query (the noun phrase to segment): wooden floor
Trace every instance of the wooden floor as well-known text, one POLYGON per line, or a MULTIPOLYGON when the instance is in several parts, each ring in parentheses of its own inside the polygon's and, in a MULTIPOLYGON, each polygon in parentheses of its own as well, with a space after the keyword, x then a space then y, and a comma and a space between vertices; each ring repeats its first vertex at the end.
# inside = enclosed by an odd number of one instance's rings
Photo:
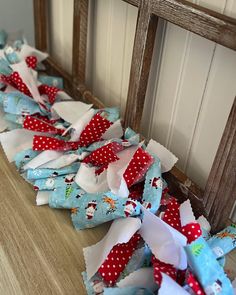
POLYGON ((70 218, 69 211, 51 209, 47 206, 36 207, 35 202, 35 194, 29 184, 19 175, 14 166, 9 164, 1 149, 0 154, 0 295, 17 294, 17 295, 26 294, 35 294, 61 294, 80 295, 86 294, 83 284, 81 273, 85 268, 82 248, 95 243, 101 239, 107 230, 108 226, 102 226, 95 229, 80 231, 76 231, 73 227, 70 218))
MULTIPOLYGON (((82 281, 81 272, 85 270, 82 248, 95 243, 102 238, 108 227, 108 224, 94 229, 86 230, 77 232, 73 227, 71 223, 69 212, 60 210, 53 210, 46 206, 37 207, 35 204, 35 195, 31 186, 20 177, 13 164, 10 166, 1 149, 0 152, 0 294, 6 295, 11 294, 17 295, 26 294, 60 294, 81 295, 86 294, 82 281)), ((227 268, 230 268, 232 277, 236 276, 236 254, 234 251, 227 260, 227 268)))

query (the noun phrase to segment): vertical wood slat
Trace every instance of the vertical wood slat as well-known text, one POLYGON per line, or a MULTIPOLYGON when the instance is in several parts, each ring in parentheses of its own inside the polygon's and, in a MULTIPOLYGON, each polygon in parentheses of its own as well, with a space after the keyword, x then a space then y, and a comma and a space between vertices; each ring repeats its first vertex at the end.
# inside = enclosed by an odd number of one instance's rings
POLYGON ((87 33, 88 11, 88 5, 89 5, 87 0, 74 0, 74 4, 73 25, 73 46, 72 69, 72 73, 73 79, 76 84, 80 83, 83 84, 85 83, 86 65, 86 59, 87 37, 87 33))
POLYGON ((48 9, 47 4, 47 0, 34 0, 34 17, 35 37, 35 42, 36 48, 37 48, 42 51, 48 51, 48 40, 47 11, 48 9))
POLYGON ((215 232, 221 230, 225 226, 228 219, 234 203, 236 199, 236 97, 235 99, 223 134, 223 135, 210 173, 204 194, 203 202, 209 217, 209 220, 212 226, 212 231, 215 232))
POLYGON ((150 71, 151 62, 154 44, 157 25, 158 21, 158 17, 151 14, 151 9, 152 5, 151 1, 147 0, 142 0, 140 3, 138 16, 135 36, 133 52, 131 65, 129 86, 128 93, 124 122, 125 126, 129 126, 135 130, 135 131, 139 131, 141 121, 145 98, 149 73, 150 71))

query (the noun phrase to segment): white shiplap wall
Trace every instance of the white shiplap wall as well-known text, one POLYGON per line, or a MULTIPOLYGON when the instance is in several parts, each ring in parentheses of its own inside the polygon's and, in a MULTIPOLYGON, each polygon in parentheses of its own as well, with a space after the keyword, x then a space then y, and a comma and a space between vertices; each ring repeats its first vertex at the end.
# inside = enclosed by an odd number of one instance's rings
POLYGON ((34 23, 33 4, 33 0, 0 0, 0 30, 3 29, 10 33, 14 33, 19 31, 23 33, 30 45, 34 45, 34 23))
POLYGON ((50 15, 49 20, 49 39, 50 53, 54 58, 55 60, 59 61, 62 66, 70 73, 72 69, 72 52, 73 18, 73 8, 74 0, 48 0, 49 10, 50 15))
MULTIPOLYGON (((194 34, 188 32, 171 24, 167 24, 166 28, 160 67, 159 76, 156 82, 157 86, 154 92, 154 106, 152 116, 150 120, 149 128, 146 127, 149 136, 157 139, 173 151, 180 159, 178 165, 184 171, 194 180, 200 185, 204 187, 230 110, 236 91, 235 77, 236 71, 236 53, 217 45, 194 34)), ((236 12, 236 1, 214 0, 211 1, 194 1, 197 3, 227 14, 232 15, 236 12)))
MULTIPOLYGON (((179 167, 201 186, 204 187, 236 92, 236 52, 232 51, 175 26, 161 21, 158 29, 143 119, 142 126, 143 133, 148 137, 152 137, 168 147, 179 157, 179 167)), ((128 87, 131 58, 137 15, 137 8, 131 6, 120 0, 91 0, 90 5, 90 33, 88 53, 89 59, 89 65, 87 79, 95 94, 107 104, 119 106, 124 111, 128 87)), ((72 33, 72 8, 73 0, 52 0, 54 19, 52 24, 54 36, 52 38, 53 54, 62 60, 66 69, 71 70, 70 58, 72 33)), ((231 16, 236 17, 236 0, 196 0, 195 2, 231 16)))

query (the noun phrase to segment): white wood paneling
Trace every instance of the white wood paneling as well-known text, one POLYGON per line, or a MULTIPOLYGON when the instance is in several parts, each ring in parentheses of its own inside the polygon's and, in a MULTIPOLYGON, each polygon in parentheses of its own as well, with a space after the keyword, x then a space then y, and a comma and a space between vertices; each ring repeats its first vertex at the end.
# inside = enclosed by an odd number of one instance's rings
POLYGON ((187 173, 197 179, 198 183, 203 186, 207 177, 213 162, 215 154, 223 132, 226 121, 236 93, 236 85, 234 79, 235 79, 236 65, 236 57, 235 52, 224 48, 221 46, 217 46, 209 75, 205 93, 201 108, 199 111, 199 116, 192 142, 192 145, 188 160, 187 173))
POLYGON ((66 70, 70 73, 72 69, 72 43, 73 21, 73 8, 74 0, 49 0, 49 10, 50 16, 49 31, 50 49, 50 53, 64 68, 66 70))
POLYGON ((95 0, 94 25, 94 43, 92 73, 93 71, 93 92, 103 101, 108 105, 120 106, 123 112, 124 110, 128 87, 129 75, 134 38, 137 14, 137 8, 131 6, 120 0, 95 0))
MULTIPOLYGON (((149 137, 153 137, 173 151, 180 159, 178 165, 185 172, 202 187, 204 187, 214 158, 235 93, 234 78, 236 70, 232 73, 232 67, 236 69, 234 65, 234 61, 236 54, 230 50, 215 45, 215 43, 211 42, 177 27, 169 23, 167 27, 158 82, 157 90, 154 94, 155 108, 151 122, 151 126, 149 137), (212 88, 218 87, 223 90, 224 95, 222 97, 222 91, 215 91, 208 94, 215 103, 213 107, 208 107, 205 111, 207 115, 206 119, 203 124, 202 109, 206 102, 207 98, 207 91, 210 82, 217 75, 219 79, 212 88), (213 125, 209 118, 214 117, 216 109, 221 113, 221 117, 213 125), (222 49, 231 61, 231 66, 228 65, 226 58, 217 54, 218 48, 222 49), (219 65, 215 71, 211 69, 218 63, 224 64, 224 69, 219 65), (198 133, 205 134, 205 138, 200 139, 198 133), (224 108, 221 104, 217 104, 217 100, 225 103, 224 108), (212 129, 214 125, 215 130, 214 135, 212 129), (201 132, 198 126, 202 126, 201 132), (214 139, 210 138, 212 134, 214 139)), ((198 1, 198 3, 221 12, 228 9, 228 2, 220 0, 215 1, 198 1)))
MULTIPOLYGON (((199 116, 194 136, 192 140, 192 147, 188 158, 187 173, 198 181, 198 182, 202 187, 204 186, 210 170, 228 117, 236 92, 235 76, 236 72, 236 52, 218 45, 216 45, 212 60, 212 64, 210 70, 201 107, 199 111, 199 116)), ((225 13, 231 16, 236 16, 236 1, 227 1, 225 7, 225 13)))
POLYGON ((34 46, 34 23, 33 4, 33 0, 6 0, 8 1, 0 0, 0 30, 3 29, 10 33, 13 33, 17 31, 22 31, 27 40, 30 44, 34 46))

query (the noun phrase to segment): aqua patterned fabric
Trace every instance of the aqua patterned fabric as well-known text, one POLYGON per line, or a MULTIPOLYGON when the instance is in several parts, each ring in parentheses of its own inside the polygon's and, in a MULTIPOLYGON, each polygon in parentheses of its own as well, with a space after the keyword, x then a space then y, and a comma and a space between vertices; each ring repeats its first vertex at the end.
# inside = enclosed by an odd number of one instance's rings
POLYGON ((27 178, 31 180, 34 179, 34 180, 43 178, 56 177, 61 175, 65 175, 73 173, 75 173, 78 171, 80 164, 81 163, 75 163, 69 166, 59 169, 50 169, 44 168, 28 169, 27 172, 27 178))
POLYGON ((78 199, 78 205, 72 212, 72 221, 76 229, 91 228, 103 223, 119 218, 124 218, 130 216, 136 216, 140 214, 140 203, 131 199, 127 198, 121 198, 117 196, 110 192, 105 192, 103 193, 89 194, 85 194, 78 199))
POLYGON ((230 281, 225 274, 223 269, 218 262, 214 254, 202 236, 190 244, 185 247, 186 252, 188 260, 188 263, 193 272, 197 277, 203 288, 206 294, 216 294, 229 295, 233 295, 233 290, 230 281))
POLYGON ((23 151, 22 151, 16 154, 14 158, 15 164, 16 166, 19 170, 22 169, 23 166, 29 162, 40 153, 36 151, 31 150, 33 149, 28 149, 23 151))
POLYGON ((236 226, 234 225, 232 225, 227 227, 223 230, 211 237, 207 242, 209 246, 212 250, 218 259, 219 258, 226 255, 227 254, 235 248, 236 248, 236 226))
POLYGON ((153 157, 156 159, 149 169, 146 174, 145 181, 144 190, 142 200, 142 204, 145 208, 150 210, 152 213, 156 213, 159 207, 161 199, 163 187, 163 182, 161 174, 161 165, 160 161, 157 157, 153 157))
POLYGON ((4 111, 7 113, 18 115, 23 115, 21 114, 27 115, 31 115, 37 113, 41 113, 41 110, 38 104, 31 98, 18 91, 14 91, 14 92, 5 93, 2 97, 3 99, 3 103, 4 111))

